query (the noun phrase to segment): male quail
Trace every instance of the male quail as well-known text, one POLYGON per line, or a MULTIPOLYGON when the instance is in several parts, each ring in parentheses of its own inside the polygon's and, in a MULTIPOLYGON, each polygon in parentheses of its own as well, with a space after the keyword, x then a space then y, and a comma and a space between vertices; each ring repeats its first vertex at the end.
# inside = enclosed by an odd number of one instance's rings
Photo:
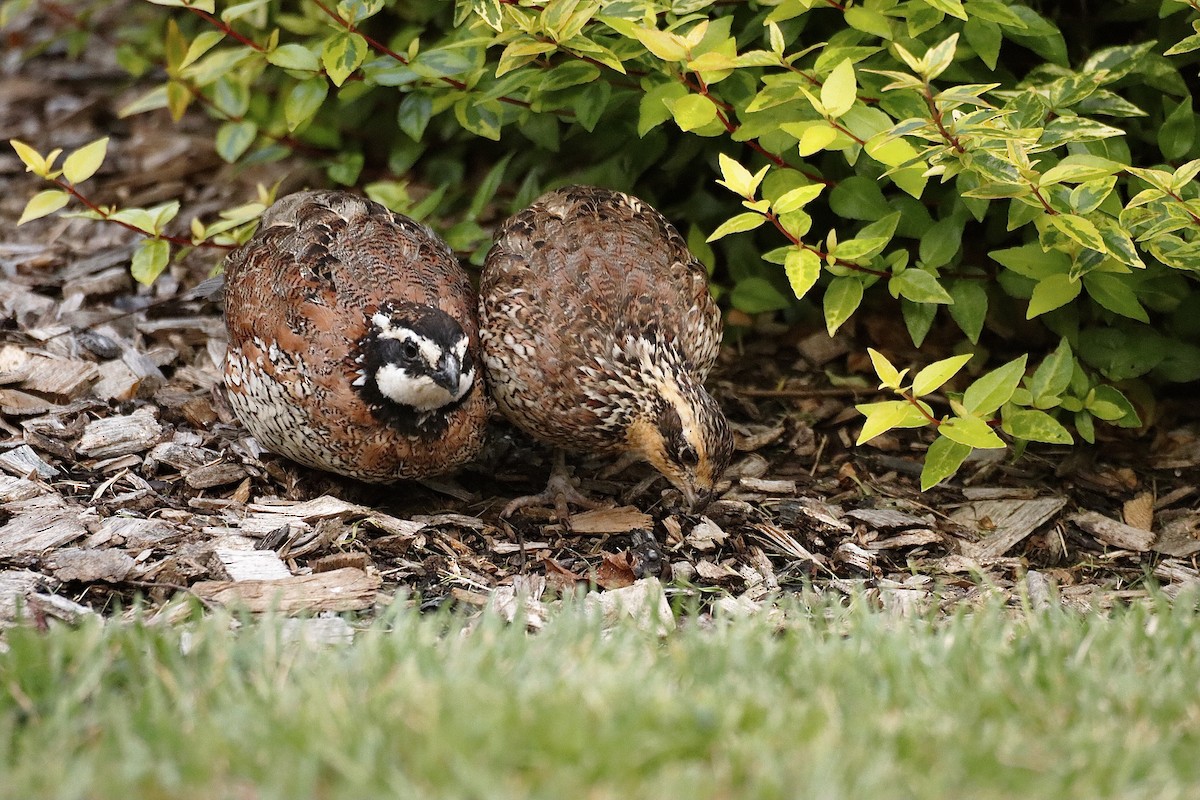
MULTIPOLYGON (((721 315, 709 292, 707 274, 674 227, 657 211, 630 195, 597 187, 573 186, 548 193, 501 225, 486 260, 480 286, 480 321, 485 370, 494 401, 509 420, 531 436, 560 448, 621 455, 624 461, 646 460, 671 481, 691 505, 709 496, 732 456, 733 440, 725 416, 703 384, 716 358, 721 337, 721 315)), ((503 512, 553 499, 561 518, 566 500, 592 506, 566 483, 559 460, 546 493, 513 501, 503 512)))
POLYGON ((478 346, 473 294, 469 280, 450 249, 431 230, 370 200, 344 192, 302 192, 282 198, 264 214, 258 234, 226 259, 225 315, 229 336, 224 378, 236 415, 264 448, 306 465, 377 484, 447 472, 476 455, 482 443, 489 404, 476 370, 478 346))

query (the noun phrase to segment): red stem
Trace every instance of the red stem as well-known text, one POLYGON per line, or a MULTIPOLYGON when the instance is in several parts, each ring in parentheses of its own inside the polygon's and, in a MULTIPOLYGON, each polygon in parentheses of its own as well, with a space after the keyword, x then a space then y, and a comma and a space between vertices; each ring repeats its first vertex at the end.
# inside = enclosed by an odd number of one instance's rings
POLYGON ((224 244, 208 241, 196 243, 189 238, 155 233, 118 219, 114 219, 109 212, 97 205, 81 193, 72 184, 58 177, 51 179, 53 183, 76 199, 103 219, 146 237, 161 239, 175 245, 183 247, 206 247, 230 250, 237 249, 238 245, 224 244))

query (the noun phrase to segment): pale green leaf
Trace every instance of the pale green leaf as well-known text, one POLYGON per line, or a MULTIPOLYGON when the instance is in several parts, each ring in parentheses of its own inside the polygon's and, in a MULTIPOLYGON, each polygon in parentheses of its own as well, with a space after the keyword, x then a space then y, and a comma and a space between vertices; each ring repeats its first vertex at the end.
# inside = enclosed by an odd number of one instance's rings
POLYGON ((1080 282, 1072 279, 1067 273, 1052 275, 1038 282, 1034 287, 1027 310, 1026 319, 1032 319, 1042 314, 1063 306, 1075 299, 1079 294, 1082 288, 1080 282))
POLYGON ((868 348, 868 353, 874 368, 881 382, 879 388, 899 389, 908 370, 899 371, 883 354, 872 348, 868 348))
POLYGON ((760 214, 752 212, 746 212, 737 215, 725 221, 710 235, 706 241, 711 242, 730 234, 742 232, 754 229, 766 222, 766 217, 760 214))
POLYGON ((1055 419, 1044 411, 1033 409, 1007 409, 1003 416, 1002 428, 1005 432, 1017 439, 1052 444, 1074 444, 1073 438, 1067 429, 1055 419))
POLYGON ((778 215, 788 213, 803 207, 816 198, 825 187, 821 184, 810 184, 812 185, 798 187, 786 192, 771 204, 773 211, 778 215))
POLYGON ((167 241, 160 239, 147 239, 138 244, 132 258, 131 273, 135 280, 146 285, 152 284, 169 263, 170 247, 167 241))
POLYGON ((918 397, 923 396, 938 389, 957 373, 972 358, 972 354, 964 354, 937 361, 920 370, 914 378, 912 386, 912 393, 918 397))
POLYGON ((853 314, 862 302, 864 292, 862 283, 858 278, 847 276, 833 278, 826 290, 823 299, 823 311, 828 333, 832 337, 837 331, 853 314))
POLYGON ((845 114, 853 105, 856 99, 857 87, 853 66, 848 58, 841 61, 828 76, 821 88, 820 98, 828 117, 835 119, 845 114))
POLYGON ((71 196, 66 192, 61 190, 46 190, 36 194, 28 201, 22 214, 18 220, 17 225, 46 216, 57 211, 66 205, 71 196))
POLYGON ((855 408, 866 417, 860 434, 856 441, 856 445, 861 445, 893 428, 904 428, 921 427, 929 422, 915 406, 907 401, 898 400, 859 405, 855 408))
POLYGON ((63 174, 66 179, 73 184, 78 184, 93 176, 102 164, 105 157, 109 138, 105 137, 90 143, 75 151, 64 160, 63 167, 63 174))
POLYGON ((942 481, 956 473, 962 464, 972 451, 971 447, 944 436, 939 436, 929 447, 926 454, 921 474, 921 490, 926 491, 932 488, 942 481))
POLYGON ((821 260, 817 254, 811 250, 798 248, 793 248, 788 251, 785 261, 785 271, 791 287, 797 298, 803 298, 816 282, 821 273, 821 260))
POLYGON ((1011 398, 1024 374, 1027 356, 1022 355, 976 380, 964 393, 962 404, 968 413, 974 415, 985 415, 993 413, 1011 398))
POLYGON ((944 422, 937 428, 940 435, 959 443, 973 448, 986 449, 998 449, 1006 447, 1003 440, 995 433, 987 422, 978 416, 968 416, 964 417, 954 417, 944 422))

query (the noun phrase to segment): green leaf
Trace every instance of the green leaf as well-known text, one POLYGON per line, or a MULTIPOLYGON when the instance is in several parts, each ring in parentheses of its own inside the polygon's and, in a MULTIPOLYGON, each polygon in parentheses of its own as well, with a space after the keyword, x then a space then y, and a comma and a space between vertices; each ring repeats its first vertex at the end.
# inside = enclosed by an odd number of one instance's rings
POLYGON ((944 436, 940 436, 928 447, 921 474, 921 490, 926 491, 932 488, 942 481, 955 474, 972 451, 970 446, 955 441, 944 436))
POLYGON ((1064 426, 1046 412, 1033 409, 1017 409, 1009 410, 1006 406, 1002 426, 1003 430, 1016 439, 1054 444, 1074 444, 1073 438, 1064 426))
POLYGON ((1004 441, 996 434, 988 423, 980 417, 979 416, 953 417, 939 425, 938 430, 940 435, 958 443, 974 448, 983 449, 1000 449, 1005 447, 1004 441))
POLYGON ((268 52, 265 57, 269 63, 287 69, 310 72, 317 72, 321 67, 320 59, 311 51, 302 45, 295 43, 289 43, 280 46, 268 52))
POLYGON ((821 259, 812 250, 797 248, 790 248, 785 259, 785 271, 791 287, 797 298, 803 298, 816 282, 821 272, 821 259))
POLYGON ((46 177, 50 166, 48 159, 44 159, 35 149, 17 139, 9 139, 10 144, 26 167, 26 172, 31 172, 40 177, 46 177))
POLYGON ((17 223, 18 226, 27 222, 41 218, 57 211, 65 206, 71 197, 65 190, 45 190, 34 195, 27 203, 22 214, 17 223))
POLYGON ((1063 338, 1056 349, 1046 357, 1034 372, 1030 382, 1030 390, 1035 401, 1049 397, 1059 397, 1065 392, 1069 385, 1075 365, 1073 354, 1067 339, 1063 338))
POLYGON ((143 240, 137 247, 134 252, 131 265, 131 273, 135 280, 146 285, 152 284, 169 263, 170 253, 170 247, 167 241, 155 238, 143 240))
POLYGON ((181 70, 189 66, 197 60, 223 39, 225 35, 222 31, 208 30, 200 32, 189 46, 177 69, 181 70))
POLYGON ((988 293, 982 281, 964 278, 952 282, 948 288, 954 302, 948 308, 951 317, 964 333, 972 344, 977 344, 986 319, 989 306, 988 293))
POLYGON ((322 52, 321 61, 329 78, 339 88, 345 81, 362 63, 367 54, 367 45, 365 39, 357 33, 343 32, 329 37, 325 42, 322 52))
POLYGON ((866 417, 863 427, 855 445, 861 445, 894 428, 905 428, 922 427, 929 422, 913 404, 903 400, 857 405, 856 409, 866 417))
POLYGON ((766 216, 753 212, 746 212, 737 215, 725 221, 707 238, 707 242, 715 241, 729 234, 742 232, 754 229, 766 222, 766 216))
MULTIPOLYGON (((933 80, 948 68, 953 61, 958 41, 958 34, 956 33, 928 50, 923 59, 925 70, 924 76, 926 80, 933 80)), ((958 13, 953 15, 966 20, 966 14, 962 12, 959 0, 937 0, 942 2, 959 4, 958 13)))
POLYGON ((1059 214, 1055 215, 1047 215, 1048 222, 1073 240, 1085 247, 1100 252, 1105 252, 1106 248, 1103 239, 1094 223, 1083 217, 1072 214, 1059 214))
POLYGON ((828 117, 836 119, 845 114, 853 105, 856 99, 857 91, 857 84, 852 63, 848 58, 842 60, 832 71, 826 79, 820 90, 821 103, 825 108, 828 117))
POLYGON ((812 184, 805 186, 801 186, 787 191, 771 204, 772 210, 778 215, 788 213, 803 207, 816 198, 825 187, 821 184, 812 184))
POLYGON ((898 371, 883 354, 872 348, 868 348, 868 353, 877 375, 881 379, 880 388, 899 389, 908 370, 898 371))
POLYGON ((1044 187, 1063 182, 1079 183, 1106 177, 1121 171, 1122 165, 1114 161, 1101 157, 1085 154, 1072 154, 1064 158, 1056 165, 1047 170, 1041 177, 1039 184, 1044 187))
POLYGON ((1102 402, 1110 404, 1120 409, 1122 413, 1120 417, 1113 418, 1108 421, 1117 423, 1120 427, 1131 428, 1141 427, 1142 422, 1135 408, 1122 392, 1110 385, 1101 385, 1094 388, 1093 403, 1102 402))
POLYGON ((853 276, 835 277, 830 283, 824 294, 823 301, 823 311, 828 333, 831 337, 851 317, 862 301, 864 292, 862 282, 853 276))
POLYGON ((106 155, 107 145, 109 141, 108 136, 90 143, 75 151, 66 158, 62 166, 64 178, 73 184, 78 184, 93 176, 102 164, 106 155))
POLYGON ((289 132, 293 131, 313 117, 323 104, 328 92, 328 83, 323 77, 317 77, 296 84, 289 93, 284 104, 284 113, 289 132))
POLYGON ((847 8, 844 12, 844 17, 846 24, 855 29, 887 40, 892 40, 892 32, 888 17, 878 10, 860 5, 856 5, 847 8))
POLYGON ((254 122, 247 120, 239 122, 226 122, 219 127, 215 139, 215 145, 216 151, 221 158, 230 163, 237 161, 255 141, 258 131, 258 127, 254 122))
POLYGON ((1063 306, 1075 299, 1079 294, 1082 288, 1080 282, 1072 279, 1067 273, 1052 275, 1040 281, 1035 286, 1027 310, 1026 319, 1032 319, 1042 314, 1063 306))
POLYGON ((922 0, 928 5, 944 13, 965 21, 969 20, 961 0, 922 0))
POLYGON ((398 107, 397 122, 401 130, 415 141, 420 141, 432 116, 433 101, 429 94, 419 91, 406 94, 398 107))
POLYGON ((964 354, 933 362, 918 372, 913 381, 912 388, 913 395, 918 397, 923 396, 938 389, 957 373, 969 362, 974 354, 964 354))
POLYGON ((820 124, 807 127, 799 139, 798 150, 801 156, 808 157, 822 150, 838 137, 838 132, 832 127, 826 124, 820 124))
POLYGON ((787 308, 791 303, 789 299, 779 292, 769 280, 761 277, 750 277, 738 282, 730 294, 731 301, 736 308, 748 314, 755 314, 787 308))
POLYGON ((673 33, 652 28, 637 28, 633 32, 636 37, 648 51, 661 60, 669 62, 676 62, 686 59, 688 51, 687 42, 680 36, 673 33))
POLYGON ((936 222, 920 237, 919 258, 926 267, 936 268, 948 264, 951 260, 960 250, 962 243, 963 224, 953 216, 936 222))
MULTIPOLYGON (((1185 157, 1191 150, 1196 137, 1196 116, 1193 111, 1190 95, 1182 99, 1166 116, 1157 133, 1157 140, 1159 148, 1166 160, 1173 161, 1185 157)), ((1169 108, 1169 102, 1163 97, 1164 107, 1169 108)))
POLYGON ((964 393, 962 404, 968 413, 974 415, 984 415, 991 414, 1009 400, 1019 384, 1024 374, 1027 356, 1023 355, 976 380, 964 393))
POLYGON ((1148 314, 1138 299, 1131 276, 1104 272, 1091 272, 1083 277, 1083 284, 1089 296, 1103 307, 1117 314, 1145 323, 1151 322, 1148 314))
POLYGON ((889 288, 895 296, 901 296, 919 304, 927 303, 944 304, 953 303, 953 298, 941 285, 937 278, 931 273, 919 268, 909 268, 889 280, 889 288))
POLYGON ((673 118, 682 131, 694 131, 716 120, 717 116, 717 107, 709 98, 699 95, 690 94, 672 101, 669 105, 673 118))
POLYGON ((454 104, 455 117, 465 129, 479 136, 495 141, 499 141, 501 128, 502 112, 501 104, 497 100, 483 101, 476 101, 470 97, 466 97, 454 104))
POLYGON ((557 44, 550 42, 524 39, 511 42, 506 46, 498 61, 495 73, 496 77, 500 77, 531 62, 541 55, 557 50, 557 44))

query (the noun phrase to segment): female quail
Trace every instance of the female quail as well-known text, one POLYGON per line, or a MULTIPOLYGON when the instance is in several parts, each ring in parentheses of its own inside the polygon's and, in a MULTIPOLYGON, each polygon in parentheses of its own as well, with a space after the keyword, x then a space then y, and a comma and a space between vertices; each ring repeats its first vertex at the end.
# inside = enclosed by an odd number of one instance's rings
POLYGON ((482 443, 489 404, 477 373, 478 345, 473 293, 468 278, 449 248, 427 228, 372 201, 345 192, 302 192, 282 198, 264 214, 258 234, 226 260, 225 316, 229 339, 224 378, 236 415, 264 448, 306 465, 372 483, 449 472, 475 455, 482 443))
MULTIPOLYGON (((502 414, 531 436, 560 448, 621 455, 626 461, 647 460, 682 492, 689 505, 709 496, 732 456, 733 440, 724 413, 702 385, 716 358, 721 337, 721 315, 709 292, 707 274, 674 227, 658 212, 630 195, 597 187, 575 186, 550 192, 500 226, 486 260, 480 286, 481 339, 489 388, 502 414)), ((510 502, 505 515, 522 506, 554 499, 561 518, 567 499, 587 505, 557 468, 546 493, 510 502)))

